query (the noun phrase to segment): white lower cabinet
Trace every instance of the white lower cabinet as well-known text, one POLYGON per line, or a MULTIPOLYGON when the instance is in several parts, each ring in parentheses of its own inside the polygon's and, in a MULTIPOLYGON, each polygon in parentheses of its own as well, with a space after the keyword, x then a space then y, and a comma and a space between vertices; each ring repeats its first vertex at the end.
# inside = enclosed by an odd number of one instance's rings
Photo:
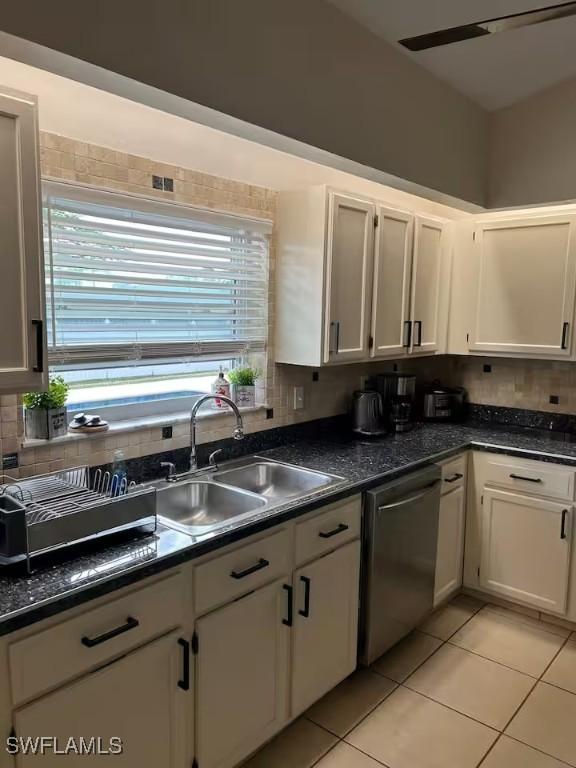
POLYGON ((479 579, 480 588, 552 613, 565 614, 567 605, 572 535, 572 504, 548 500, 513 492, 488 489, 484 491, 481 506, 481 549, 479 579))
POLYGON ((464 544, 465 512, 465 487, 462 485, 442 495, 440 503, 434 600, 435 606, 443 602, 460 588, 462 583, 464 544))
MULTIPOLYGON (((57 737, 59 749, 65 749, 71 736, 78 745, 82 736, 87 745, 91 738, 99 739, 102 749, 110 749, 110 740, 117 736, 122 742, 122 753, 107 757, 117 768, 142 768, 146 766, 161 766, 165 768, 187 768, 186 710, 191 692, 191 681, 186 680, 183 655, 187 648, 178 643, 179 633, 173 632, 33 702, 12 713, 16 737, 57 737)), ((55 768, 100 765, 108 759, 105 755, 56 754, 49 749, 40 757, 33 754, 16 756, 15 765, 20 768, 41 764, 43 768, 55 768)))
POLYGON ((292 640, 292 716, 298 715, 354 671, 356 666, 359 594, 360 543, 356 540, 297 570, 294 575, 295 604, 292 640))
POLYGON ((288 687, 290 630, 288 625, 291 608, 291 588, 285 580, 278 580, 199 619, 196 625, 198 648, 196 664, 196 760, 201 768, 231 768, 270 738, 288 721, 288 687))

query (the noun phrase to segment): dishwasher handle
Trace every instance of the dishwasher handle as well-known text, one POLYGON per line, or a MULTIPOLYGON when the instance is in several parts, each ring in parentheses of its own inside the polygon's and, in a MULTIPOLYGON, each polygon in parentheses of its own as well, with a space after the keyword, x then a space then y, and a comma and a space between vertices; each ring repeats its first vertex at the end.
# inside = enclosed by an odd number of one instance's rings
POLYGON ((435 491, 440 483, 441 481, 437 480, 425 487, 425 489, 419 493, 413 496, 407 498, 403 498, 398 501, 388 504, 378 506, 378 512, 384 511, 386 510, 399 508, 415 502, 429 495, 435 491))

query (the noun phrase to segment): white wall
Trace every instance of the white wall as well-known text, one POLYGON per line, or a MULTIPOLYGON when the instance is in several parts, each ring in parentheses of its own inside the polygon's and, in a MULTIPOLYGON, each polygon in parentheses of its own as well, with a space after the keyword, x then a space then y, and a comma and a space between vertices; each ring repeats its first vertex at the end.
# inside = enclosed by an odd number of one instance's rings
POLYGON ((487 115, 477 106, 323 0, 162 0, 124 0, 111 6, 109 0, 94 0, 86 10, 74 0, 54 0, 49 4, 23 0, 4 5, 0 19, 0 27, 5 31, 59 50, 148 84, 374 168, 461 199, 482 204, 486 193, 487 115))

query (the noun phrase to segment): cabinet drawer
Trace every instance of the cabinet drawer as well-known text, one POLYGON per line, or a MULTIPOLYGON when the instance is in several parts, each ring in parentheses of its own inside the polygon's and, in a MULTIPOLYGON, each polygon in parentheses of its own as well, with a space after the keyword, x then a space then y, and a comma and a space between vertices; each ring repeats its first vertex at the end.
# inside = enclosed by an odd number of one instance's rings
POLYGON ((466 467, 467 455, 461 455, 443 464, 441 468, 442 478, 442 482, 441 493, 444 494, 459 487, 464 485, 466 474, 466 467))
POLYGON ((290 552, 288 531, 284 530, 222 555, 200 565, 195 570, 195 604, 197 613, 202 614, 214 607, 228 602, 258 587, 287 573, 290 569, 290 552))
POLYGON ((296 558, 296 564, 299 565, 360 536, 361 520, 361 500, 358 496, 330 506, 319 514, 296 525, 296 542, 295 546, 296 558))
POLYGON ((516 460, 512 458, 502 457, 502 459, 490 459, 487 465, 486 480, 487 484, 541 496, 570 500, 574 499, 574 471, 566 468, 556 466, 543 462, 516 460))
POLYGON ((168 631, 181 623, 184 602, 183 581, 178 573, 152 585, 109 602, 14 643, 9 646, 9 659, 13 704, 17 705, 61 684, 126 652, 152 638, 168 631))

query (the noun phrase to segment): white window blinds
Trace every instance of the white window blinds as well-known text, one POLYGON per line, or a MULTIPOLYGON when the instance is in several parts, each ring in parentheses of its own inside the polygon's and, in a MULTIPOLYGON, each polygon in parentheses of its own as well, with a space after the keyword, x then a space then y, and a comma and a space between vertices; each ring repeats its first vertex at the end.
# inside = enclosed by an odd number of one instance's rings
POLYGON ((153 359, 172 357, 220 357, 264 348, 267 335, 268 253, 269 224, 145 199, 52 183, 45 185, 44 208, 49 353, 52 363, 110 363, 122 360, 153 359))

